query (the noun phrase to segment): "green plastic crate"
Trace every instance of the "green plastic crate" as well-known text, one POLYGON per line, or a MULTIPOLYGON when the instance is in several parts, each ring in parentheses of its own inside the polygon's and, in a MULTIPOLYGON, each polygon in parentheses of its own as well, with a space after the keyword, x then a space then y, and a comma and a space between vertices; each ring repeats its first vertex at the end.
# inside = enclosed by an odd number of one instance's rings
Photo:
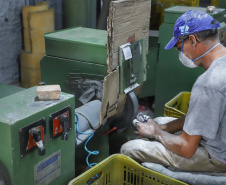
POLYGON ((164 112, 164 116, 173 117, 179 118, 185 115, 187 115, 186 114, 188 110, 189 102, 191 94, 190 92, 181 92, 175 97, 171 100, 165 104, 164 112))
POLYGON ((161 185, 188 185, 185 183, 177 180, 161 174, 146 168, 142 166, 127 156, 119 154, 115 154, 110 156, 97 165, 87 171, 76 178, 69 182, 69 185, 86 185, 87 182, 94 181, 89 184, 96 185, 161 185), (91 178, 96 176, 97 173, 100 176, 96 179, 91 181, 91 178))

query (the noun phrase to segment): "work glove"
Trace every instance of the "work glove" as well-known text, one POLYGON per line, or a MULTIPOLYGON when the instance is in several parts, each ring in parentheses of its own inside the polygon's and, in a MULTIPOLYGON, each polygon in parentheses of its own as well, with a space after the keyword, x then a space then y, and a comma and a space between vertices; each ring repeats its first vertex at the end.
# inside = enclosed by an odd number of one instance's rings
POLYGON ((149 116, 145 115, 142 113, 138 113, 136 117, 133 121, 133 124, 136 128, 136 125, 138 122, 147 123, 149 119, 153 119, 149 116))

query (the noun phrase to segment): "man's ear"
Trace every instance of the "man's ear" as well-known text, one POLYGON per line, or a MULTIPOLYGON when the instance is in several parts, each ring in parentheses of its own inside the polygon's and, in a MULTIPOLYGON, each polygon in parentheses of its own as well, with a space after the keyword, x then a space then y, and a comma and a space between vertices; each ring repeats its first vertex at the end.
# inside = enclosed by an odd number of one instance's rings
POLYGON ((189 35, 189 39, 191 42, 193 50, 194 49, 196 48, 197 43, 196 39, 194 35, 189 35))

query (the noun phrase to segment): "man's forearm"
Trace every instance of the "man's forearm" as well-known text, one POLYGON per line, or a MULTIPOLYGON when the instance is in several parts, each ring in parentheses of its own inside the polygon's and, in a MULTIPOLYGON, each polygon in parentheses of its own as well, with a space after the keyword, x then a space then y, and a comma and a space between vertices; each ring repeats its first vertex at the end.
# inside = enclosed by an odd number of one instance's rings
POLYGON ((162 130, 159 130, 155 132, 155 139, 163 144, 166 148, 175 153, 178 155, 185 157, 185 154, 183 150, 184 146, 186 146, 186 142, 185 140, 180 138, 180 136, 171 134, 167 132, 162 130))
POLYGON ((156 129, 154 132, 154 138, 162 143, 166 148, 175 153, 183 157, 188 158, 192 157, 196 151, 201 139, 201 136, 199 135, 195 135, 191 136, 187 134, 187 133, 183 131, 181 134, 182 135, 177 135, 171 134, 167 132, 160 129, 156 129))
POLYGON ((159 141, 167 148, 171 151, 181 156, 188 158, 192 157, 197 149, 201 139, 201 135, 191 135, 187 134, 184 130, 180 135, 175 135, 168 132, 174 132, 180 130, 182 130, 184 123, 184 117, 164 125, 162 125, 166 127, 162 129, 160 127, 154 120, 150 119, 147 123, 143 123, 139 122, 136 124, 138 131, 136 131, 136 133, 143 137, 148 138, 154 138, 159 141))
POLYGON ((184 123, 185 119, 185 116, 182 117, 177 119, 165 124, 161 125, 158 126, 162 129, 162 130, 167 132, 172 133, 179 131, 181 131, 183 128, 184 123))

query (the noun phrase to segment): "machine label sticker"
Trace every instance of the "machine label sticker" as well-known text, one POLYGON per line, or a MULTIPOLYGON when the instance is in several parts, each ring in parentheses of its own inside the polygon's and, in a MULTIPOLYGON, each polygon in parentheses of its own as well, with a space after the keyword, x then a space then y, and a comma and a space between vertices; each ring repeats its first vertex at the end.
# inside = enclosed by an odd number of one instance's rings
POLYGON ((124 59, 127 60, 132 58, 132 53, 130 47, 131 44, 129 43, 127 43, 119 47, 122 48, 123 53, 124 55, 124 59))
POLYGON ((129 46, 124 48, 123 49, 123 53, 126 61, 127 60, 132 58, 132 53, 130 47, 129 46))
POLYGON ((48 184, 60 176, 61 172, 61 154, 60 150, 59 150, 48 157, 41 161, 37 164, 34 167, 34 184, 37 185, 46 185, 48 184))

